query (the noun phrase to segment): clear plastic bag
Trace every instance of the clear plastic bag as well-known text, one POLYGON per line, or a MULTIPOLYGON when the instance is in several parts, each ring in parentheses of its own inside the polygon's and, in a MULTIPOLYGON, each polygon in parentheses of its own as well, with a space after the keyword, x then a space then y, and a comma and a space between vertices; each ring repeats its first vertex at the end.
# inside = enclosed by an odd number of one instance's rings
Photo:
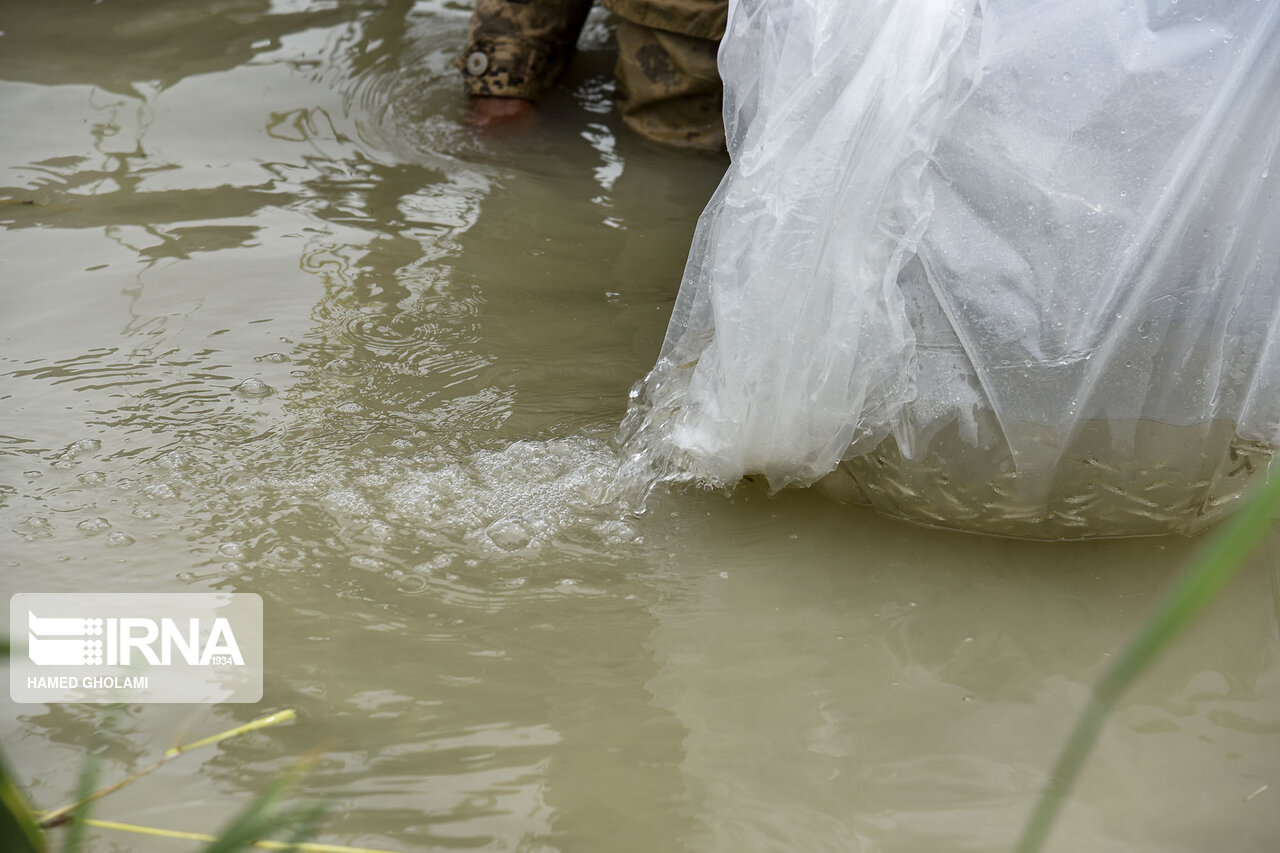
POLYGON ((1249 474, 1266 469, 1280 424, 1280 1, 1246 0, 1117 3, 1112 0, 789 0, 741 0, 734 5, 720 55, 731 166, 700 222, 659 363, 637 388, 621 433, 626 481, 696 480, 722 486, 759 472, 775 487, 823 482, 884 510, 931 524, 1047 538, 1196 530, 1230 508, 1249 474))

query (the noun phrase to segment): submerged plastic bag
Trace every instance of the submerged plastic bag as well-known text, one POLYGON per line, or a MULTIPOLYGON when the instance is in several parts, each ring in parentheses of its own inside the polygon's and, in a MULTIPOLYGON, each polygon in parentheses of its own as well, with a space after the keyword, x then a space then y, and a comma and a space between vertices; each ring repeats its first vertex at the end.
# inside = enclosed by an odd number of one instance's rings
POLYGON ((888 512, 932 524, 1043 538, 1195 531, 1231 508, 1250 473, 1266 469, 1280 425, 1280 2, 1253 0, 1116 1, 1110 0, 738 0, 719 54, 731 166, 700 220, 659 363, 636 389, 620 434, 624 481, 695 480, 722 486, 759 472, 774 488, 817 482, 888 512))

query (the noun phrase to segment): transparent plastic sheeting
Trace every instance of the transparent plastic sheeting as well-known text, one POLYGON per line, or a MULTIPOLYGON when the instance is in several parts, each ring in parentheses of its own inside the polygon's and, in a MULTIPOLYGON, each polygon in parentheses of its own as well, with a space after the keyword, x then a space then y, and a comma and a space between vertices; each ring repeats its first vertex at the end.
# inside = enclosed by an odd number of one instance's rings
MULTIPOLYGON (((1065 469, 1087 463, 1123 472, 1126 460, 1142 457, 1134 474, 1166 489, 1150 508, 1177 530, 1209 502, 1232 503, 1208 484, 1247 447, 1265 465, 1280 426, 1280 206, 1277 195, 1280 136, 1280 0, 986 0, 737 0, 719 54, 731 166, 700 220, 659 363, 637 387, 620 433, 624 482, 691 480, 722 486, 762 473, 772 487, 813 484, 846 459, 861 499, 876 503, 877 477, 950 479, 970 448, 991 462, 989 472, 961 465, 967 478, 1005 484, 994 492, 1033 522, 1080 513, 1054 502, 1088 494, 1057 495, 1065 469), (897 474, 877 475, 864 464, 872 456, 897 474)), ((963 528, 969 508, 917 519, 963 528)), ((959 506, 993 499, 975 484, 973 494, 949 494, 959 506)), ((1146 489, 1151 485, 1110 478, 1109 489, 1146 489)), ((890 510, 910 516, 908 494, 890 510)))

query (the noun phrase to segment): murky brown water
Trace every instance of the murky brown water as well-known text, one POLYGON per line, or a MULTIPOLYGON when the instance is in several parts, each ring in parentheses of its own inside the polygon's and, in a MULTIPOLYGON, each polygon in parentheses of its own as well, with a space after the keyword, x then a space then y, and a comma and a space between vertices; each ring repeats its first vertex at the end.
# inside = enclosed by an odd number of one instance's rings
MULTIPOLYGON (((285 706, 301 719, 181 760, 103 803, 100 817, 200 831, 213 830, 309 748, 327 751, 302 788, 335 804, 322 840, 403 850, 1007 851, 1088 689, 1191 547, 1179 538, 1056 546, 962 536, 908 526, 809 493, 663 496, 639 519, 598 501, 612 461, 605 441, 623 413, 628 386, 652 364, 673 301, 693 223, 723 164, 656 149, 624 133, 611 105, 605 18, 594 19, 569 83, 547 105, 533 137, 483 140, 457 126, 461 103, 451 65, 469 13, 453 3, 244 3, 9 3, 0 8, 0 271, 0 507, 4 592, 239 590, 264 596, 268 626, 266 697, 260 706, 133 706, 110 737, 103 770, 110 779, 146 762, 183 731, 209 733, 285 706)), ((1265 565, 1259 560, 1138 688, 1110 724, 1054 837, 1057 851, 1273 851, 1280 848, 1280 658, 1265 565)), ((2 745, 40 806, 66 801, 99 708, 23 705, 4 700, 2 745)), ((95 850, 187 849, 99 831, 95 850)))

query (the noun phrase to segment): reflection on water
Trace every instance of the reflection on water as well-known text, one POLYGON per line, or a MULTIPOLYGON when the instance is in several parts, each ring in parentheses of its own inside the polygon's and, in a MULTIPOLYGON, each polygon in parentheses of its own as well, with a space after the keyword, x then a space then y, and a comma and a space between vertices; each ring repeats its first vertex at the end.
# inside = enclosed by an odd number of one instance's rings
MULTIPOLYGON (((656 149, 624 133, 612 108, 606 17, 593 17, 569 80, 547 103, 532 137, 484 140, 462 128, 453 60, 469 11, 452 3, 62 3, 0 7, 0 262, 4 263, 0 511, 6 591, 253 590, 267 601, 267 686, 262 706, 131 706, 104 735, 107 776, 141 767, 183 731, 208 733, 283 706, 299 708, 299 724, 261 731, 175 763, 106 802, 103 816, 176 828, 210 830, 314 745, 327 750, 303 790, 336 803, 324 839, 396 849, 997 851, 1007 848, 1090 684, 1191 546, 1157 539, 1060 547, 962 537, 897 524, 808 494, 663 495, 640 517, 601 500, 612 462, 607 439, 661 340, 694 221, 724 164, 656 149)), ((1058 850, 1274 850, 1280 841, 1274 798, 1280 793, 1280 673, 1269 593, 1260 566, 1248 572, 1119 712, 1060 828, 1058 850)), ((0 735, 38 804, 65 800, 99 709, 5 704, 0 735)), ((103 849, 171 849, 102 836, 103 849)))

